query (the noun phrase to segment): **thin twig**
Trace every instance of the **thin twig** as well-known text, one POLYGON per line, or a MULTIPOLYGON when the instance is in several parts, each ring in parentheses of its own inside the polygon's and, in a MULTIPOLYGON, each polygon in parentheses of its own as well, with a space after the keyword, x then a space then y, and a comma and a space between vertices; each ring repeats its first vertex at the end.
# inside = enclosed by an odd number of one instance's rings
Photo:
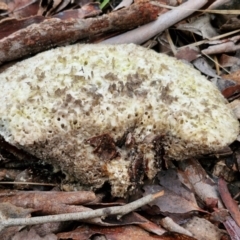
POLYGON ((157 193, 148 195, 135 201, 130 203, 123 206, 119 206, 111 207, 104 208, 90 211, 74 213, 51 215, 41 217, 25 218, 10 218, 5 220, 1 220, 0 225, 0 230, 4 228, 5 227, 13 226, 26 225, 31 225, 47 223, 52 222, 58 222, 74 220, 83 220, 90 219, 98 217, 102 217, 103 218, 110 215, 120 215, 120 217, 141 207, 147 204, 148 204, 157 198, 163 195, 165 193, 162 191, 157 193))
POLYGON ((168 29, 167 28, 165 32, 166 36, 166 40, 167 39, 171 49, 174 56, 176 56, 177 52, 176 48, 173 42, 168 29))
POLYGON ((222 34, 208 39, 206 39, 196 42, 180 47, 177 49, 182 49, 186 47, 194 47, 199 46, 203 44, 207 44, 211 42, 212 41, 221 39, 235 34, 240 32, 240 29, 239 29, 226 33, 222 34))
POLYGON ((117 44, 130 43, 141 44, 173 25, 192 14, 193 13, 197 10, 204 6, 207 2, 207 0, 198 1, 192 0, 190 0, 176 8, 159 16, 157 20, 153 22, 144 25, 131 31, 129 31, 120 35, 110 38, 101 42, 101 43, 110 44, 117 44))

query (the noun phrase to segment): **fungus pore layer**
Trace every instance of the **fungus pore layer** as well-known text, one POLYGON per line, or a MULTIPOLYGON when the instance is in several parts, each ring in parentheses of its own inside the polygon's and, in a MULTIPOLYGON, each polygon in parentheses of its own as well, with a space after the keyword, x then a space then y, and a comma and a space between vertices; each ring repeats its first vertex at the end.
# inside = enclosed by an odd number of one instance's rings
POLYGON ((124 196, 127 191, 135 187, 135 182, 141 181, 144 172, 149 178, 153 178, 159 168, 159 154, 164 152, 166 158, 179 160, 217 151, 228 145, 235 140, 238 134, 238 123, 231 111, 226 105, 226 101, 216 87, 197 71, 178 60, 132 44, 126 45, 75 45, 62 47, 41 53, 36 56, 16 64, 0 74, 0 83, 1 89, 0 100, 1 104, 0 113, 0 133, 9 143, 25 150, 43 160, 58 166, 81 184, 90 188, 99 188, 107 179, 112 186, 112 194, 116 196, 124 196))

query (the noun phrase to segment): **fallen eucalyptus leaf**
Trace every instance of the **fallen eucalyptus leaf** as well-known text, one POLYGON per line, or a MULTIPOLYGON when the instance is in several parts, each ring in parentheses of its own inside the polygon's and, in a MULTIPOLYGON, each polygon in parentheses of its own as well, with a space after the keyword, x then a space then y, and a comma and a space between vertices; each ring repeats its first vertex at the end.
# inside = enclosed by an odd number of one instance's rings
POLYGON ((203 37, 203 39, 209 39, 213 37, 218 35, 217 31, 216 30, 210 23, 211 19, 210 15, 205 15, 196 19, 191 23, 187 23, 181 24, 180 23, 177 29, 189 31, 199 35, 203 37))
POLYGON ((168 189, 158 185, 150 184, 152 185, 147 185, 143 187, 144 191, 145 191, 144 195, 150 194, 154 193, 158 191, 164 191, 164 195, 160 198, 157 199, 148 205, 152 206, 156 206, 160 209, 156 212, 160 212, 161 214, 166 215, 169 213, 180 214, 187 213, 193 211, 203 211, 202 209, 198 207, 198 205, 193 202, 189 201, 181 196, 169 190, 168 189))
POLYGON ((133 190, 142 179, 144 172, 148 178, 152 179, 160 169, 159 162, 164 151, 165 159, 173 159, 180 160, 217 151, 233 142, 237 137, 239 129, 239 124, 223 97, 216 87, 197 71, 178 60, 132 44, 120 45, 81 45, 77 44, 47 51, 16 64, 0 74, 0 85, 1 89, 0 98, 1 105, 0 112, 0 133, 7 142, 32 154, 45 161, 61 168, 69 177, 78 181, 89 189, 100 188, 106 180, 112 185, 112 195, 117 196, 125 196, 127 191, 133 190))
POLYGON ((23 240, 21 239, 28 240, 33 240, 31 239, 40 240, 56 240, 58 239, 56 235, 52 233, 50 233, 43 237, 40 237, 34 229, 30 229, 29 231, 26 229, 22 231, 17 233, 13 236, 12 240, 23 240))
POLYGON ((203 218, 194 217, 182 226, 184 227, 184 228, 192 233, 195 238, 199 240, 217 240, 221 239, 222 235, 223 235, 219 228, 218 228, 210 222, 207 220, 203 218))
POLYGON ((183 181, 181 182, 183 183, 187 182, 191 187, 188 187, 205 203, 207 203, 209 199, 216 199, 218 203, 218 207, 222 209, 223 205, 220 198, 219 199, 219 194, 215 183, 208 175, 204 169, 199 162, 195 159, 187 159, 189 160, 182 161, 179 163, 179 167, 182 171, 178 171, 178 174, 183 181))

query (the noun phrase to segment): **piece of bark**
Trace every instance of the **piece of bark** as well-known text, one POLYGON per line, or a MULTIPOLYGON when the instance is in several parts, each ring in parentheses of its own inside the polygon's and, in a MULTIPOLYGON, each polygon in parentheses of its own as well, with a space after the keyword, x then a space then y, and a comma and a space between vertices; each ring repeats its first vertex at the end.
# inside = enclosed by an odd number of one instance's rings
POLYGON ((95 36, 98 34, 116 31, 122 31, 134 28, 151 21, 155 20, 162 8, 154 5, 154 2, 141 2, 143 3, 132 4, 129 8, 125 8, 118 11, 107 14, 100 17, 84 19, 72 19, 65 21, 53 18, 44 21, 39 24, 33 24, 28 27, 10 35, 9 37, 0 40, 0 64, 9 61, 40 52, 55 46, 60 46, 76 42, 77 40, 90 38, 95 36))

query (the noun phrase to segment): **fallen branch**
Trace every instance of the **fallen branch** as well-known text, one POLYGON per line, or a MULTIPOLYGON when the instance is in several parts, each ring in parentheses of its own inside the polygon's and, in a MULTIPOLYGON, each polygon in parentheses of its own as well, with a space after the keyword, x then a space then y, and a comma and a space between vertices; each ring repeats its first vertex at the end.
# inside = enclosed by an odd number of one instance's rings
POLYGON ((197 10, 204 6, 208 1, 206 0, 198 1, 192 0, 190 0, 185 3, 177 7, 172 10, 165 13, 159 16, 157 20, 151 23, 145 24, 145 25, 117 36, 108 39, 101 42, 101 43, 112 44, 117 44, 130 43, 141 44, 160 33, 175 24, 193 13, 197 10))
POLYGON ((32 54, 40 52, 53 47, 73 43, 79 40, 93 37, 99 34, 117 31, 125 31, 137 27, 146 23, 157 19, 159 13, 162 8, 158 6, 154 5, 154 1, 150 2, 142 2, 133 4, 129 7, 112 12, 99 17, 83 19, 76 19, 62 20, 54 18, 46 20, 38 24, 33 24, 12 34, 7 37, 0 40, 0 64, 32 54))
POLYGON ((0 231, 7 227, 12 226, 27 225, 44 224, 42 223, 58 222, 74 220, 84 220, 99 217, 105 218, 106 216, 113 215, 118 215, 119 219, 121 216, 131 212, 153 201, 157 198, 163 195, 165 193, 162 191, 157 193, 148 195, 135 201, 130 203, 123 206, 118 206, 99 209, 90 211, 73 213, 66 214, 50 215, 41 217, 25 218, 17 218, 1 219, 0 224, 0 231))

